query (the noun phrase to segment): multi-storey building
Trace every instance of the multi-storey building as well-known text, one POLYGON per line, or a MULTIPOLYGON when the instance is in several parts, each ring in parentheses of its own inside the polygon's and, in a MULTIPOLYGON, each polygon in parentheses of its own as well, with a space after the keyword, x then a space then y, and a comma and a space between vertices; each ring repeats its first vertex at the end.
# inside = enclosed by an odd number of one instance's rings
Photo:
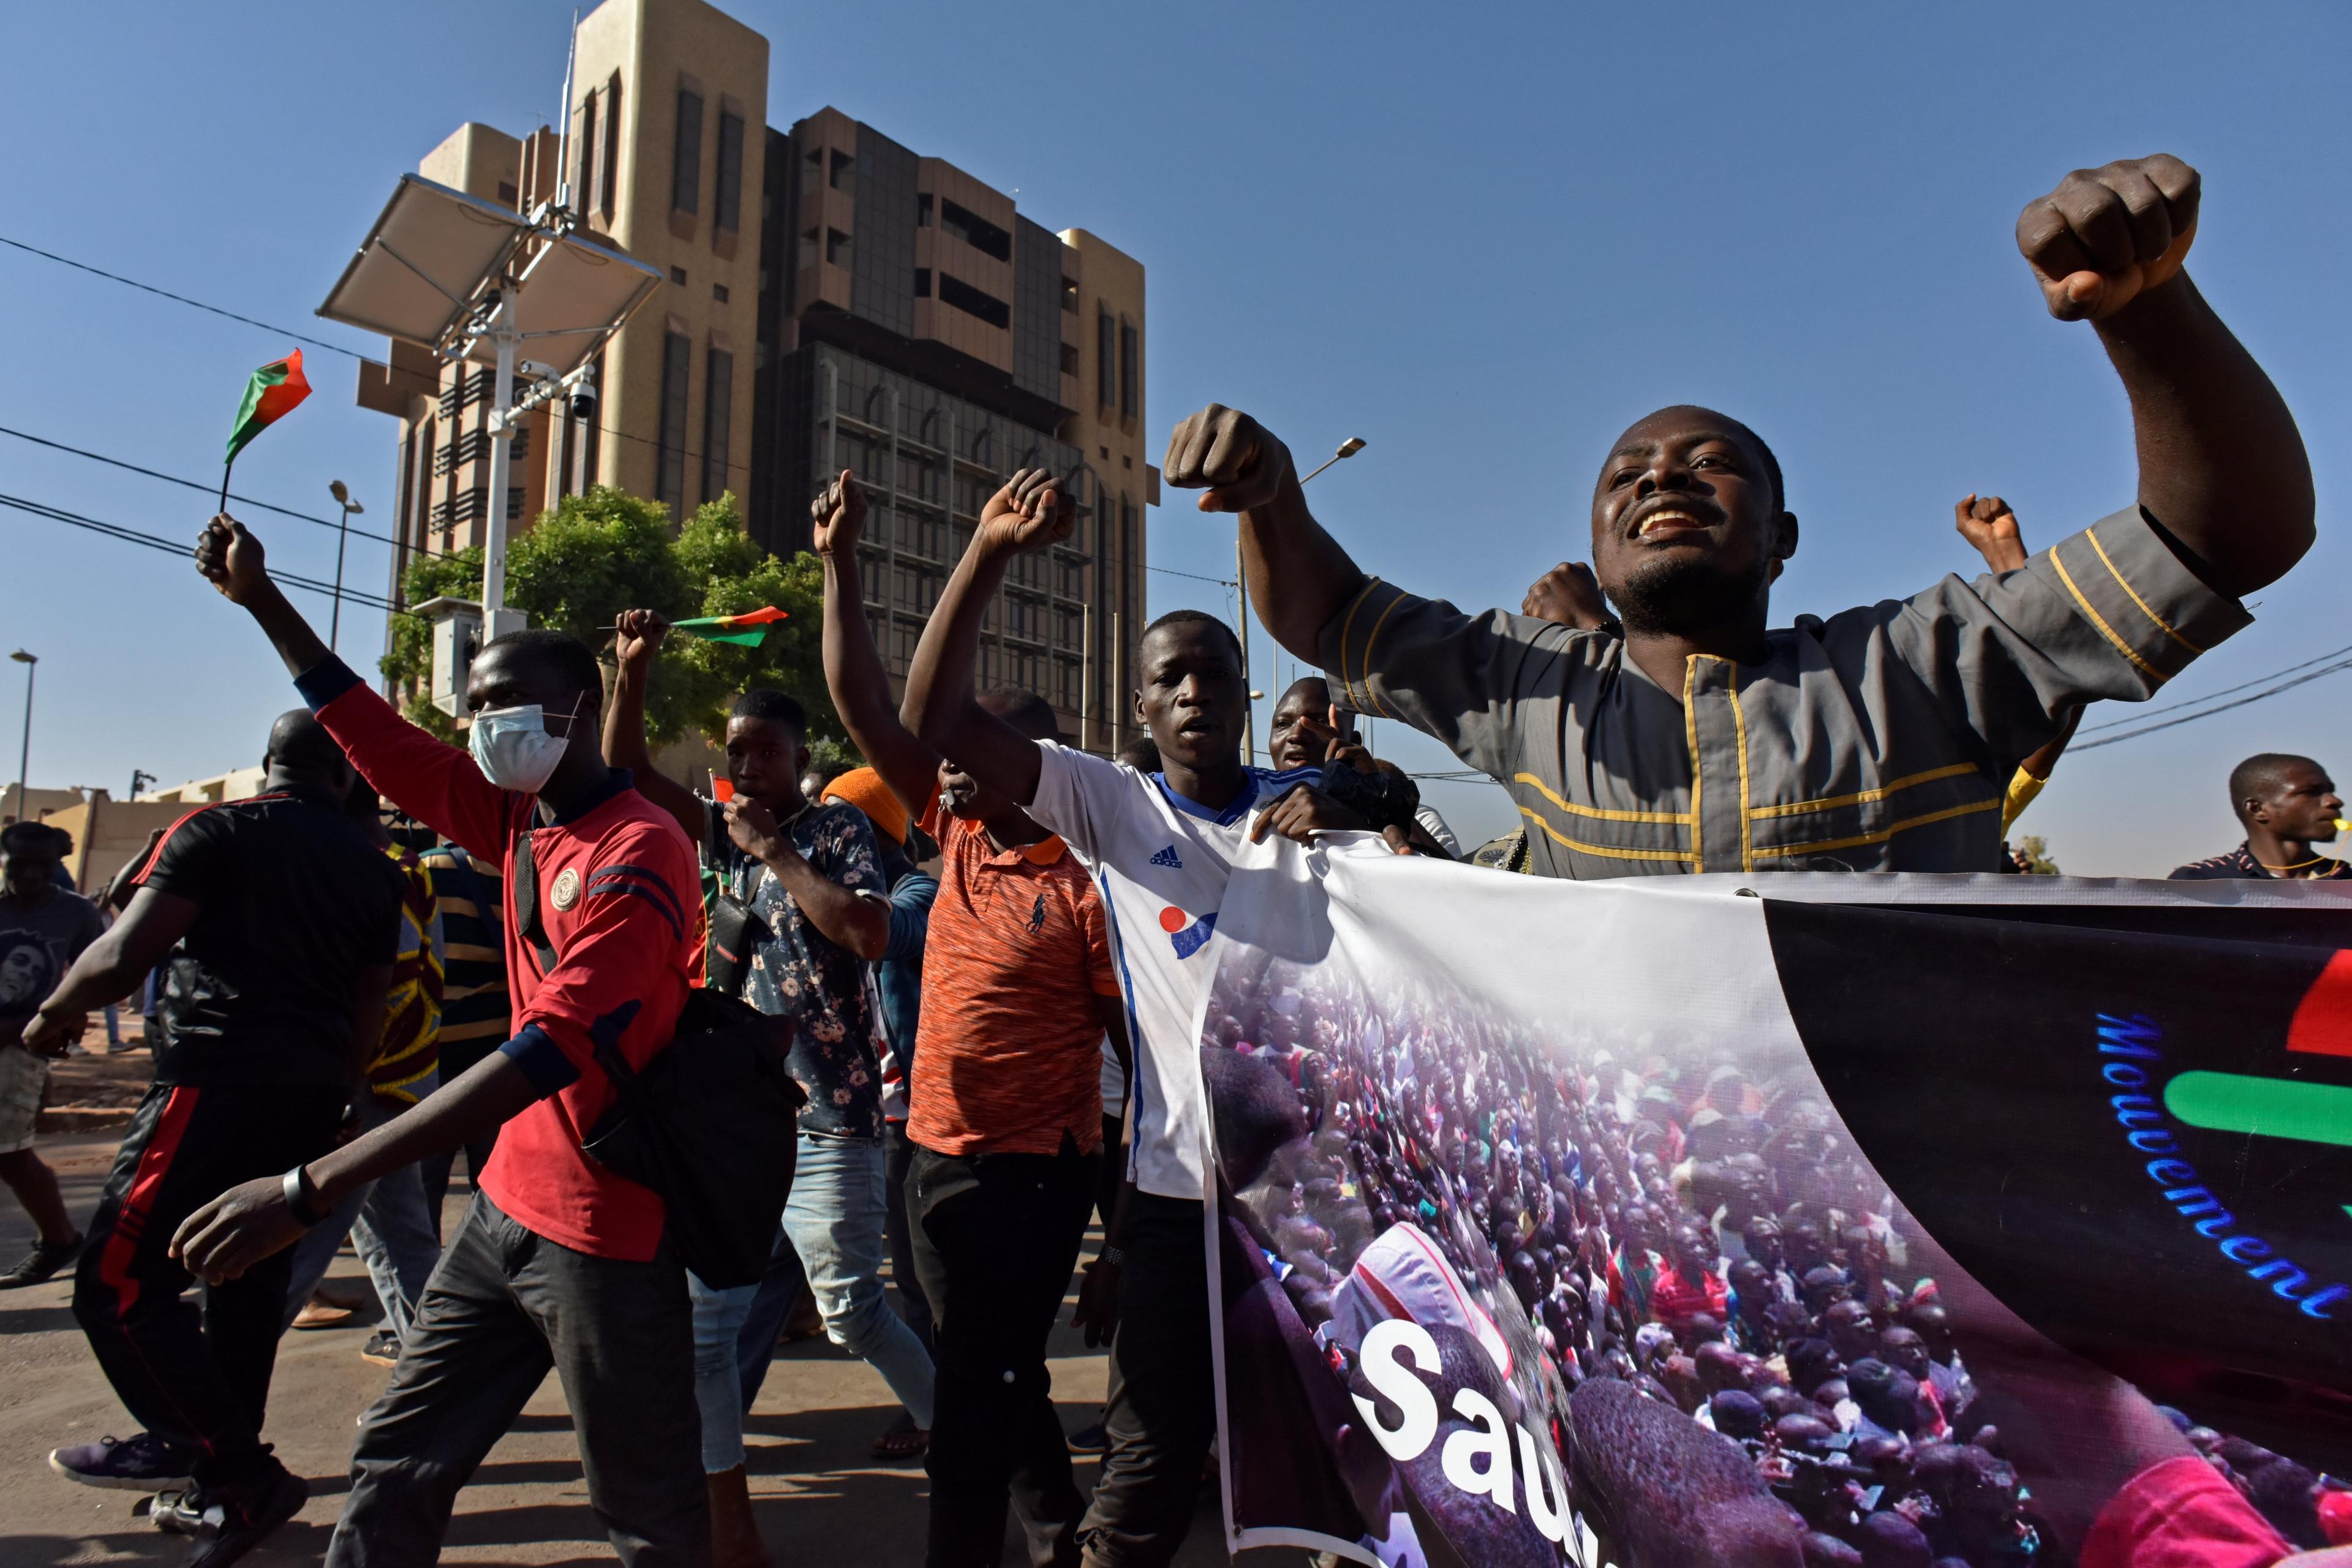
MULTIPOLYGON (((1042 465, 1070 477, 1082 517, 1071 542, 1021 564, 988 613, 981 678, 1045 694, 1075 739, 1103 752, 1130 734, 1131 656, 1144 619, 1145 509, 1158 500, 1144 447, 1145 292, 1141 264, 1082 228, 1054 233, 1017 212, 1012 197, 828 107, 781 132, 766 127, 767 40, 700 0, 607 0, 579 24, 569 125, 520 139, 466 125, 419 165, 425 176, 521 210, 557 196, 561 178, 585 228, 669 273, 670 283, 618 333, 599 364, 601 405, 592 418, 542 408, 517 438, 506 515, 517 529, 563 496, 603 482, 669 503, 679 515, 731 492, 754 538, 779 554, 807 547, 810 498, 840 468, 855 470, 874 498, 866 549, 867 612, 893 676, 902 678, 918 636, 988 496, 1017 468, 1042 465)), ((363 370, 360 401, 404 418, 398 535, 408 547, 444 551, 480 541, 488 515, 488 374, 475 367, 438 367, 425 352, 395 344, 388 365, 363 370)))

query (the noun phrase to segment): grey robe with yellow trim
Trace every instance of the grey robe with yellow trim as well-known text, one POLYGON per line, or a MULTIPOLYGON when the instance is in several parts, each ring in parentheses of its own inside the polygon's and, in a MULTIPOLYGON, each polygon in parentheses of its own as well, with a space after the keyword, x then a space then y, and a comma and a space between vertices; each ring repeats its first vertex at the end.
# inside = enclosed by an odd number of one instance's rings
POLYGON ((2096 699, 2145 700, 2199 654, 2250 623, 2243 607, 2203 584, 2136 506, 2105 518, 2008 573, 1943 580, 1924 592, 1769 632, 1769 657, 1756 665, 1693 655, 1677 693, 1663 689, 1624 657, 1621 639, 1497 610, 1473 616, 1375 580, 1323 630, 1322 655, 1335 694, 1360 711, 1400 719, 1433 735, 1508 789, 1528 824, 1534 873, 1574 879, 1742 870, 1985 871, 1994 868, 2004 789, 2019 762, 2053 738, 2065 711, 2096 699))

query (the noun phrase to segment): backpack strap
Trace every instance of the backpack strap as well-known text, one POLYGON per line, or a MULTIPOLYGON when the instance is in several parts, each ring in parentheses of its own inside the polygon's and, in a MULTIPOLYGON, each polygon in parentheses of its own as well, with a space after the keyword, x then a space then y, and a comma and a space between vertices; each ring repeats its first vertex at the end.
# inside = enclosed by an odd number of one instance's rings
POLYGON ((542 978, 556 967, 560 960, 549 942, 541 919, 531 831, 527 824, 517 835, 512 858, 510 889, 518 931, 530 942, 540 960, 542 978))

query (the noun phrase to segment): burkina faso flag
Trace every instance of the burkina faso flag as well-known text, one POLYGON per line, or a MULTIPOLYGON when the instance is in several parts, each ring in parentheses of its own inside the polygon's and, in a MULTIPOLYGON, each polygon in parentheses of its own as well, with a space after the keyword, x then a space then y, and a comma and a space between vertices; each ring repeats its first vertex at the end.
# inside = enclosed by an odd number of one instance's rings
POLYGON ((307 398, 311 390, 303 374, 301 350, 296 349, 283 359, 254 371, 239 407, 227 445, 226 460, 232 463, 244 447, 260 432, 307 398))

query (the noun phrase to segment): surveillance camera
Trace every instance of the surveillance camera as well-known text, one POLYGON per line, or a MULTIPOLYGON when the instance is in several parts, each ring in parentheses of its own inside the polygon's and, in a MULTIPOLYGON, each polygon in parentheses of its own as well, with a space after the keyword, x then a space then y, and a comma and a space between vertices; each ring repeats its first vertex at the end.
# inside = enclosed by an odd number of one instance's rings
POLYGON ((570 395, 569 408, 572 417, 585 421, 593 421, 598 411, 598 396, 597 377, 593 374, 583 375, 570 395))

